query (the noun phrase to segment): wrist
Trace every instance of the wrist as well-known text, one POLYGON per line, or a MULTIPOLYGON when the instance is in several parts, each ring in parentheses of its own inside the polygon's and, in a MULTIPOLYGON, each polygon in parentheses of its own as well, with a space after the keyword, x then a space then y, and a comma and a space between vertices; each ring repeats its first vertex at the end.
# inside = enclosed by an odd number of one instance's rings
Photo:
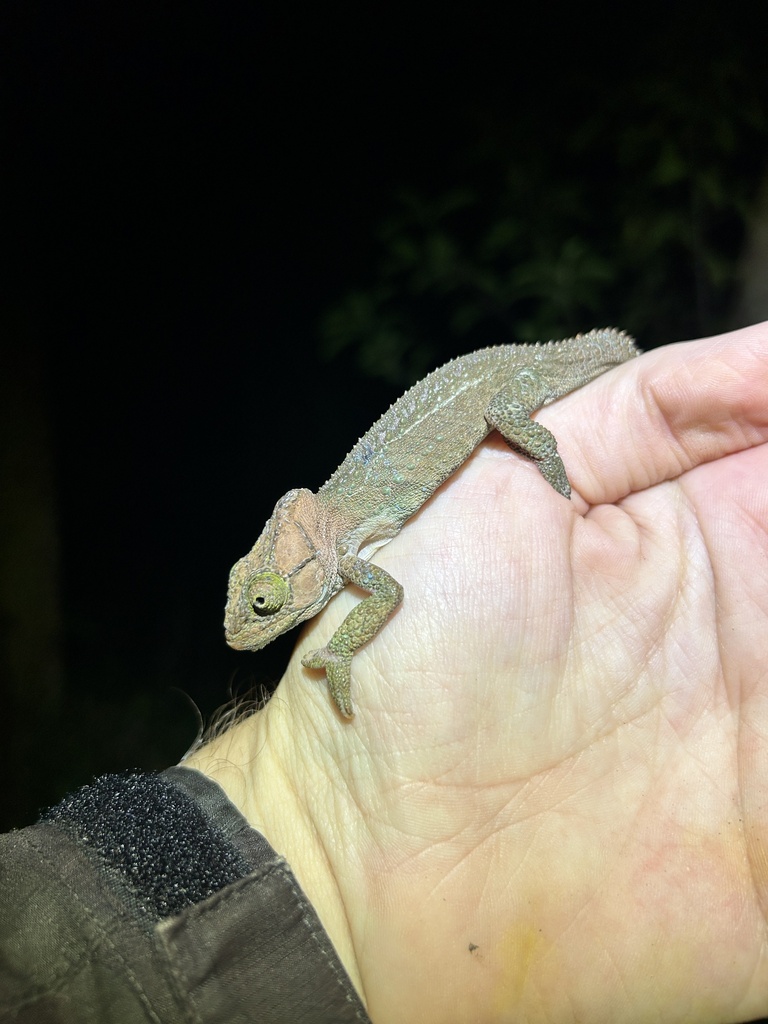
POLYGON ((349 835, 340 835, 339 821, 350 821, 354 816, 339 813, 339 791, 333 779, 328 748, 319 743, 316 722, 309 719, 312 701, 291 700, 291 670, 290 666, 278 693, 264 708, 235 724, 184 759, 184 766, 200 771, 219 785, 250 825, 261 833, 277 853, 284 857, 317 914, 357 992, 364 1000, 364 990, 349 920, 357 914, 348 906, 338 880, 336 856, 348 856, 354 844, 349 835))

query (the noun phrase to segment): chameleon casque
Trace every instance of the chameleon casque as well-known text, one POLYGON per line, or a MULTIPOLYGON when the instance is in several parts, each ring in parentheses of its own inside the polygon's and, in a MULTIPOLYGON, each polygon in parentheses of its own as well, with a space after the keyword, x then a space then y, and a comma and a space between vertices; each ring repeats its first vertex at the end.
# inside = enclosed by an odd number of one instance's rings
POLYGON ((493 429, 498 430, 512 449, 533 460, 547 481, 562 495, 570 498, 570 485, 553 434, 530 417, 532 413, 640 353, 629 335, 614 329, 599 329, 564 340, 532 345, 505 345, 479 350, 448 362, 415 384, 363 435, 330 479, 315 493, 305 488, 291 490, 281 498, 251 551, 234 565, 230 574, 225 620, 226 641, 235 649, 258 650, 284 632, 317 614, 348 582, 370 593, 351 611, 325 646, 302 659, 304 667, 325 669, 332 699, 345 719, 354 716, 349 686, 353 654, 377 634, 404 596, 401 585, 368 559, 394 536, 493 429))

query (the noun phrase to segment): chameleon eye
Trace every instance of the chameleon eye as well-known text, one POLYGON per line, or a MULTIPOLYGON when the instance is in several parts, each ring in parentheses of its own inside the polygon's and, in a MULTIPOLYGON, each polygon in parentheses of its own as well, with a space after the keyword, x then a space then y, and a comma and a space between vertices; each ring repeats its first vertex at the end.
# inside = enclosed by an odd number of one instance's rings
POLYGON ((254 576, 248 584, 246 595, 249 604, 255 614, 259 616, 269 616, 280 610, 286 602, 289 596, 289 587, 285 580, 277 574, 270 572, 263 572, 254 576))

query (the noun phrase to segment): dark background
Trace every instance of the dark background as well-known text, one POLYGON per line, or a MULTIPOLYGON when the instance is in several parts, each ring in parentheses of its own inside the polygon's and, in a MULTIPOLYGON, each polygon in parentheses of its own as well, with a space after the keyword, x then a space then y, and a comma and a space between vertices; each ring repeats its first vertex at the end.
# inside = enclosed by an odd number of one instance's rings
POLYGON ((40 808, 101 771, 174 764, 194 739, 199 723, 230 697, 275 684, 294 644, 290 635, 254 656, 227 650, 221 627, 228 569, 252 544, 276 501, 290 486, 318 487, 414 373, 476 346, 615 324, 634 332, 644 347, 736 326, 750 318, 745 267, 767 171, 766 5, 542 5, 501 14, 469 4, 437 15, 379 4, 331 14, 322 6, 134 2, 127 4, 7 4, 9 117, 3 149, 5 295, 0 366, 0 685, 5 739, 0 827, 26 825, 40 808))

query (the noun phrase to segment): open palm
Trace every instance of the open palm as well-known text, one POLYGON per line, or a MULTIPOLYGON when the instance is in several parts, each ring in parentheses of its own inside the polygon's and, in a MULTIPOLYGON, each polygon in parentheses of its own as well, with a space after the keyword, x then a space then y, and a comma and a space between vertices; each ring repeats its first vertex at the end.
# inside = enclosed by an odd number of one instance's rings
POLYGON ((745 1021, 768 1011, 768 325, 726 336, 663 349, 626 364, 536 415, 556 434, 574 492, 572 503, 553 492, 534 467, 491 438, 375 559, 405 586, 403 607, 353 662, 354 721, 344 724, 333 711, 323 685, 299 664, 302 653, 325 642, 358 596, 346 588, 308 628, 269 713, 275 735, 289 722, 290 741, 303 752, 293 759, 292 787, 318 838, 339 893, 355 976, 374 1022, 607 1021, 745 1021))

